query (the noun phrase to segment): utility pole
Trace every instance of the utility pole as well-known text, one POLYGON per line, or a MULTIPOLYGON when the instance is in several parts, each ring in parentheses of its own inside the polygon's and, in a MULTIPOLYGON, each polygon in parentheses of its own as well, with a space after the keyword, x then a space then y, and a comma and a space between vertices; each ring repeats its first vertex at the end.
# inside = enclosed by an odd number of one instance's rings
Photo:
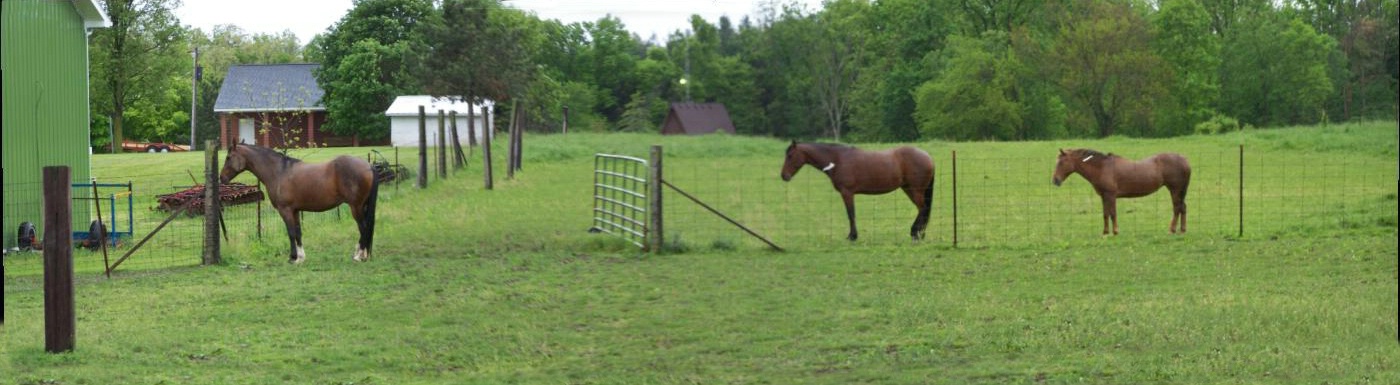
POLYGON ((190 151, 196 150, 196 129, 198 94, 198 83, 201 77, 201 69, 198 64, 199 52, 197 45, 192 51, 193 61, 192 92, 190 122, 190 151))
POLYGON ((690 76, 689 44, 690 38, 686 38, 684 49, 685 54, 684 61, 684 76, 680 81, 684 89, 685 102, 691 102, 691 98, 689 88, 689 83, 688 79, 690 76))

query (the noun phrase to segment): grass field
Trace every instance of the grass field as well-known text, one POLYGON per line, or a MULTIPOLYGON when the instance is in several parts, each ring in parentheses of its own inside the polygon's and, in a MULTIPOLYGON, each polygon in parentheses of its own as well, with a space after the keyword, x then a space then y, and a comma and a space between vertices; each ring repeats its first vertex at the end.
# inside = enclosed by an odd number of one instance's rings
MULTIPOLYGON (((839 199, 819 173, 806 169, 787 185, 777 178, 784 141, 741 137, 665 138, 643 135, 534 136, 527 139, 524 173, 484 191, 479 156, 464 170, 421 191, 406 185, 382 189, 374 261, 353 264, 354 222, 322 213, 305 229, 306 264, 286 265, 286 240, 275 218, 260 242, 247 215, 232 220, 223 266, 124 270, 108 281, 91 269, 94 256, 80 251, 77 288, 78 344, 73 354, 44 354, 41 277, 31 274, 34 256, 6 256, 5 325, 0 327, 0 384, 768 383, 1072 384, 1400 384, 1400 345, 1397 341, 1397 231, 1395 122, 1270 130, 1158 140, 1130 139, 1013 143, 915 143, 933 154, 939 170, 930 239, 912 244, 906 237, 913 210, 901 195, 858 198, 861 241, 847 243, 839 199), (648 255, 609 235, 588 234, 592 153, 644 155, 652 143, 665 145, 668 179, 790 249, 773 253, 672 193, 667 198, 668 254, 648 255), (1165 234, 1171 208, 1162 195, 1119 203, 1123 235, 1101 238, 1097 199, 1079 176, 1057 189, 1048 183, 1056 148, 1091 147, 1136 158, 1170 149, 1193 159, 1192 231, 1183 237, 1165 234), (959 244, 951 247, 951 153, 958 151, 959 244), (1239 222, 1238 147, 1245 147, 1245 219, 1239 222)), ((100 178, 139 175, 144 185, 178 185, 202 164, 198 154, 96 155, 93 172, 100 178)), ((292 155, 320 161, 341 153, 363 156, 365 149, 296 150, 292 155)), ((190 247, 181 258, 197 264, 199 250, 190 247)))

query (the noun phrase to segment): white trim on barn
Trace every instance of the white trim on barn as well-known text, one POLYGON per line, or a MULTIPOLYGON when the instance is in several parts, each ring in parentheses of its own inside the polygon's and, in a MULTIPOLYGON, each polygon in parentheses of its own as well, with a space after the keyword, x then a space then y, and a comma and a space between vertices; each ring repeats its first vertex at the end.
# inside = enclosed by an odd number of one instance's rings
POLYGON ((85 28, 89 30, 97 28, 110 28, 112 24, 106 13, 98 5, 98 0, 72 0, 71 2, 83 21, 85 28))
MULTIPOLYGON (((468 146, 468 103, 441 98, 434 98, 428 95, 406 95, 397 97, 384 114, 390 118, 391 142, 394 147, 416 147, 418 143, 418 106, 423 106, 427 117, 427 139, 430 145, 435 144, 438 124, 437 111, 442 110, 449 115, 453 111, 457 112, 458 139, 462 146, 468 146)), ((477 143, 482 141, 483 122, 480 110, 483 105, 490 109, 494 106, 490 100, 483 103, 471 106, 474 115, 477 143)), ((447 121, 446 134, 450 136, 451 121, 447 121)), ((494 123, 496 119, 493 115, 490 120, 494 123)))

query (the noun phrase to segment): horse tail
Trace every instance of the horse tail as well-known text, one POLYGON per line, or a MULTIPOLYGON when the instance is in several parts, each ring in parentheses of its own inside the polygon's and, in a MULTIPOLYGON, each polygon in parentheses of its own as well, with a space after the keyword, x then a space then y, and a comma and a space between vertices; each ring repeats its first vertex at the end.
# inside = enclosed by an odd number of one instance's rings
POLYGON ((922 227, 926 227, 931 215, 932 203, 932 199, 935 182, 935 174, 933 169, 931 167, 929 177, 929 183, 923 194, 924 201, 924 205, 920 210, 920 217, 922 221, 922 227))
POLYGON ((376 174, 371 176, 372 184, 363 208, 363 214, 366 221, 365 226, 366 233, 365 248, 367 252, 372 250, 375 221, 375 211, 377 200, 378 189, 380 182, 376 174))
POLYGON ((930 215, 932 204, 932 197, 935 183, 934 172, 930 169, 930 179, 929 184, 927 188, 924 193, 925 207, 921 210, 926 218, 930 215))

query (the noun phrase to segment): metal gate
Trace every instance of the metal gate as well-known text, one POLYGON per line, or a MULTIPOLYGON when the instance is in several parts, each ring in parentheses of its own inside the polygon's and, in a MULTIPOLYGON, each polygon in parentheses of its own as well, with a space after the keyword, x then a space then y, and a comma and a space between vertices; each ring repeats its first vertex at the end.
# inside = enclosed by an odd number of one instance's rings
POLYGON ((647 249, 648 231, 648 213, 649 201, 646 197, 650 187, 647 176, 650 169, 647 160, 628 156, 605 154, 595 154, 593 194, 593 222, 589 232, 602 232, 615 235, 644 249, 647 249))

